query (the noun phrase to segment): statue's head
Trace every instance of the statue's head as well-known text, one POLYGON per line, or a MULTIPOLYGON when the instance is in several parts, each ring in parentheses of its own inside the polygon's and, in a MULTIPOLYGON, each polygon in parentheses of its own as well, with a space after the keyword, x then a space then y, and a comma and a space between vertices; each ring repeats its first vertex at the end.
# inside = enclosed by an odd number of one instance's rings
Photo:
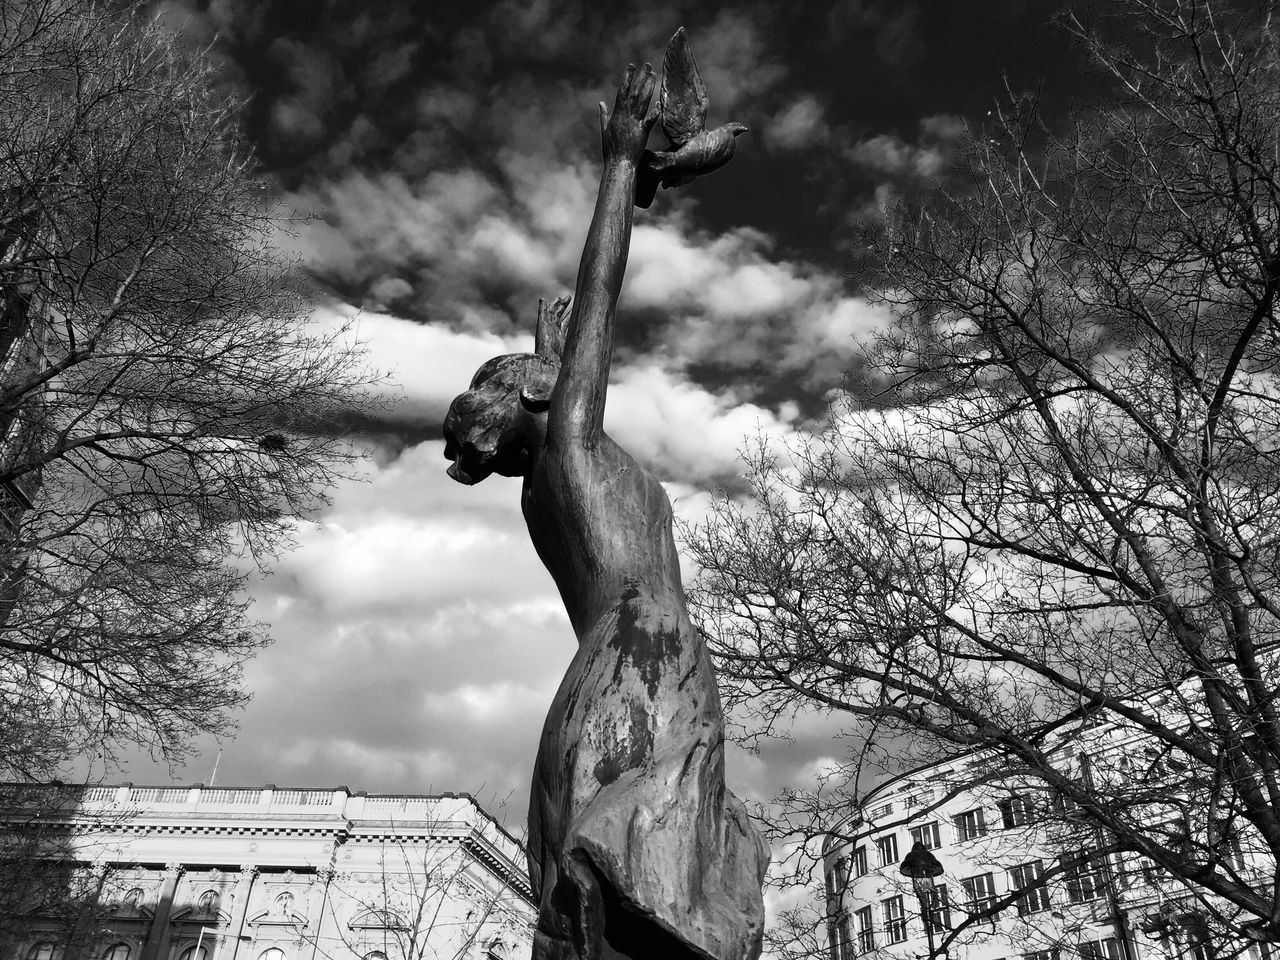
POLYGON ((445 457, 453 462, 447 472, 453 479, 466 484, 478 483, 494 472, 504 476, 523 476, 545 436, 546 416, 559 372, 559 358, 563 337, 563 323, 568 311, 569 298, 561 298, 549 306, 540 301, 535 353, 505 355, 487 361, 476 372, 467 391, 454 398, 444 422, 445 457))

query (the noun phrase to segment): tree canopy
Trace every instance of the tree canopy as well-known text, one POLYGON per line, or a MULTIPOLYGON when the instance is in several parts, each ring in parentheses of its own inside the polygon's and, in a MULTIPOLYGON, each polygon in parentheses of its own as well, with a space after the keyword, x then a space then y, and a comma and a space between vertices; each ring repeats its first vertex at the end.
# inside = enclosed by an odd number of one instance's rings
POLYGON ((350 341, 311 328, 294 271, 274 250, 271 238, 284 228, 237 124, 241 104, 224 92, 208 51, 192 51, 134 4, 88 4, 65 0, 19 0, 0 5, 0 744, 0 777, 50 777, 71 757, 90 751, 109 759, 120 745, 140 745, 179 760, 195 732, 227 732, 232 709, 244 701, 238 666, 266 640, 241 589, 254 560, 265 563, 357 455, 334 426, 344 412, 369 402, 369 377, 350 341))
MULTIPOLYGON (((727 697, 748 719, 751 733, 768 734, 779 716, 814 707, 856 719, 857 742, 881 749, 898 768, 972 752, 992 770, 1035 781, 1103 831, 1096 857, 1141 855, 1171 873, 1217 930, 1280 941, 1280 660, 1280 383, 1277 366, 1280 230, 1280 39, 1270 18, 1191 0, 1128 0, 1116 6, 1119 30, 1068 15, 1065 24, 1115 82, 1114 100, 1077 109, 1066 129, 1048 129, 1033 97, 1012 97, 971 140, 965 168, 951 187, 890 209, 865 276, 893 312, 894 327, 862 345, 864 382, 845 392, 822 429, 791 450, 749 450, 751 498, 720 500, 710 521, 688 535, 700 576, 694 605, 724 673, 727 697), (1157 752, 1176 759, 1178 774, 1082 777, 1055 757, 1053 730, 1103 717, 1139 732, 1157 752), (1226 836, 1241 837, 1257 870, 1237 870, 1222 852, 1226 836), (1187 814, 1169 822, 1170 802, 1187 814)), ((790 793, 776 835, 802 840, 856 814, 864 749, 851 748, 824 788, 790 793)))

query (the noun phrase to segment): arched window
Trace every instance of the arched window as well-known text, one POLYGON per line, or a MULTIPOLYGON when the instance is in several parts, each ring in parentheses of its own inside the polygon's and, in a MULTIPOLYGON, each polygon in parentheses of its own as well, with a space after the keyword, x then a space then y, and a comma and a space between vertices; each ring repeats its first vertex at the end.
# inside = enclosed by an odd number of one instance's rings
POLYGON ((35 944, 30 948, 27 954, 27 960, 53 960, 56 948, 52 942, 44 941, 35 944))
POLYGON ((369 953, 365 954, 363 960, 387 960, 387 955, 382 951, 376 950, 369 953))
POLYGON ((145 894, 142 888, 135 887, 128 890, 123 897, 121 901, 122 908, 132 911, 137 911, 141 908, 145 894))
POLYGON ((485 955, 486 960, 507 960, 507 948, 501 940, 495 940, 489 946, 485 955))
POLYGON ((179 956, 179 960, 209 960, 209 949, 202 944, 198 946, 193 944, 185 949, 179 956))
POLYGON ((216 915, 220 906, 220 894, 218 890, 210 889, 203 892, 200 896, 197 903, 197 911, 202 914, 211 915, 216 915))
POLYGON ((258 955, 258 960, 286 960, 284 951, 277 947, 270 947, 258 955))
POLYGON ((131 951, 129 946, 124 943, 118 943, 108 948, 101 956, 101 960, 129 960, 131 951))

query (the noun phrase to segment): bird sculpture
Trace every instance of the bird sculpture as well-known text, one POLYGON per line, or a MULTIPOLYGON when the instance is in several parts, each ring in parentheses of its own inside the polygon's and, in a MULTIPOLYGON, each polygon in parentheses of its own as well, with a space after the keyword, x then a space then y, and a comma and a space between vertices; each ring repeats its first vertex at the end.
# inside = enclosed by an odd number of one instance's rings
POLYGON ((645 150, 637 179, 636 205, 645 209, 651 205, 659 185, 667 189, 683 186, 725 164, 735 153, 735 138, 748 130, 742 123, 731 122, 709 131, 705 127, 708 105, 707 93, 685 30, 681 26, 670 40, 665 53, 659 107, 662 128, 670 147, 665 151, 645 150))

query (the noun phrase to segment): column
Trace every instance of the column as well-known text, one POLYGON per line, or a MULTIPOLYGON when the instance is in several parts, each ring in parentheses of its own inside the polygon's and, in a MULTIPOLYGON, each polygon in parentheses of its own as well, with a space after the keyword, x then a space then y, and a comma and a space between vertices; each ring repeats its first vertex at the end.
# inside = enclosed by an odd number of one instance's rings
POLYGON ((165 877, 147 938, 142 950, 140 960, 166 960, 165 952, 169 942, 169 922, 173 907, 178 883, 183 871, 181 864, 171 863, 166 865, 165 877))
POLYGON ((228 954, 220 954, 218 960, 240 960, 242 941, 253 886, 258 875, 258 867, 254 864, 241 864, 240 873, 233 895, 235 903, 233 912, 227 928, 232 941, 232 951, 228 954))

